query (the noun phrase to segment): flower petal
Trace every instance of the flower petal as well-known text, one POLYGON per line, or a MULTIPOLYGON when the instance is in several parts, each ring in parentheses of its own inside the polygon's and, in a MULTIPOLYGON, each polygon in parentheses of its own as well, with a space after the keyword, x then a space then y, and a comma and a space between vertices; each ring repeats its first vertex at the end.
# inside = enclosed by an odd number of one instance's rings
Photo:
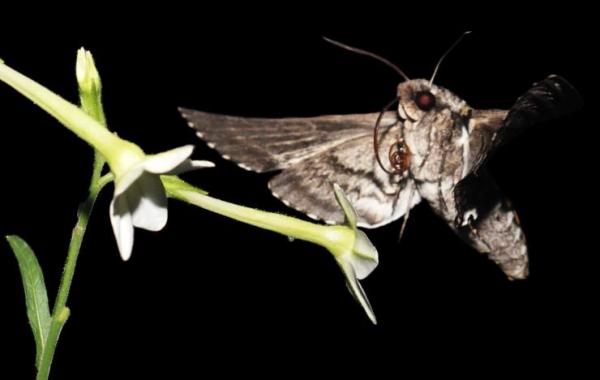
POLYGON ((349 290, 355 299, 362 307, 366 313, 373 324, 377 324, 376 316, 373 311, 369 301, 363 289, 356 276, 352 266, 345 262, 340 259, 338 262, 346 278, 346 282, 349 290))
POLYGON ((120 254, 123 260, 126 261, 130 258, 133 246, 134 238, 134 230, 132 222, 132 216, 130 212, 128 202, 125 196, 117 196, 111 201, 110 206, 109 213, 113 230, 120 254))
POLYGON ((125 195, 127 196, 133 217, 133 225, 140 228, 151 231, 159 231, 166 225, 168 216, 167 203, 167 199, 163 185, 158 176, 148 173, 144 173, 125 195))
POLYGON ((194 170, 198 169, 207 168, 211 168, 216 165, 210 161, 200 160, 191 160, 187 159, 178 166, 168 172, 163 174, 175 175, 194 170))
POLYGON ((344 213, 345 217, 345 223, 351 227, 351 228, 356 229, 357 221, 357 215, 355 209, 345 195, 342 189, 337 183, 333 183, 333 187, 335 196, 338 203, 341 207, 344 213))
POLYGON ((114 198, 124 193, 144 172, 144 168, 142 164, 138 164, 133 167, 129 170, 123 175, 115 179, 114 198))
POLYGON ((355 232, 355 240, 352 254, 346 257, 347 261, 352 265, 358 279, 364 279, 378 266, 378 252, 374 246, 363 231, 356 229, 355 232))
POLYGON ((176 168, 189 158, 194 149, 194 145, 187 145, 157 154, 147 156, 144 162, 144 167, 146 171, 157 174, 165 174, 176 168))

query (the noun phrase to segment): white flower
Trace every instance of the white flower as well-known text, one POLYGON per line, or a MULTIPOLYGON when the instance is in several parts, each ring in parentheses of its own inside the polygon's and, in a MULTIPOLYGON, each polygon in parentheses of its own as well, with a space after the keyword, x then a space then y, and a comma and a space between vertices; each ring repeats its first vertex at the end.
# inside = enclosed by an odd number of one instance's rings
POLYGON ((166 224, 168 216, 166 192, 160 179, 161 174, 176 174, 195 169, 215 166, 209 161, 193 161, 189 158, 193 150, 193 146, 187 145, 155 155, 145 155, 139 152, 131 151, 123 151, 121 159, 116 160, 117 164, 110 165, 115 177, 115 187, 113 199, 110 205, 110 219, 120 253, 123 260, 128 260, 131 255, 134 239, 134 227, 152 231, 161 230, 166 224))
POLYGON ((79 49, 76 70, 76 74, 80 87, 80 95, 83 100, 82 104, 87 112, 70 103, 43 86, 0 62, 0 80, 11 86, 54 117, 103 156, 115 177, 115 192, 110 207, 111 222, 122 258, 126 260, 130 257, 133 245, 134 226, 153 231, 161 230, 167 222, 166 193, 160 179, 160 174, 174 174, 198 168, 214 166, 210 162, 189 160, 193 147, 188 145, 155 155, 146 155, 140 147, 133 143, 120 138, 106 128, 100 98, 101 82, 91 54, 83 49, 79 49))
POLYGON ((342 208, 345 215, 345 224, 353 230, 354 238, 352 245, 345 249, 332 251, 337 262, 346 277, 348 288, 354 297, 364 309, 371 321, 375 324, 377 323, 375 315, 364 291, 359 281, 367 277, 378 265, 378 253, 376 249, 363 231, 357 229, 357 216, 356 212, 340 187, 336 184, 333 185, 336 199, 342 208))

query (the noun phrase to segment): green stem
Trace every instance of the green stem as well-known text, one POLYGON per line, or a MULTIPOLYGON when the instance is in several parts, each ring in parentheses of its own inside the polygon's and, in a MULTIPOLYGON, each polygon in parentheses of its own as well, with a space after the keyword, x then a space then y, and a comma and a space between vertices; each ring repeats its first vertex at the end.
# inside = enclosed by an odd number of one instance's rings
POLYGON ((47 344, 42 354, 36 380, 47 380, 62 327, 63 327, 67 320, 70 312, 66 304, 72 281, 74 276, 76 265, 82 242, 93 206, 99 193, 105 185, 112 180, 112 175, 101 176, 103 161, 98 153, 96 153, 93 169, 93 173, 86 200, 80 204, 77 213, 77 221, 73 229, 69 246, 68 253, 56 301, 53 310, 50 328, 47 339, 47 344))
MULTIPOLYGON (((70 314, 69 308, 66 306, 76 267, 78 257, 93 207, 99 193, 106 184, 113 180, 112 174, 102 175, 105 159, 99 151, 95 149, 92 174, 88 191, 88 195, 84 202, 79 205, 77 212, 77 220, 72 233, 62 277, 52 315, 51 323, 47 339, 47 344, 42 354, 37 376, 37 380, 47 380, 49 375, 60 333, 70 314)), ((81 128, 77 127, 71 128, 77 135, 88 134, 88 139, 100 138, 107 141, 114 140, 114 136, 106 129, 106 120, 102 104, 101 92, 98 86, 97 90, 84 89, 80 81, 79 86, 79 94, 82 113, 79 109, 70 112, 71 117, 83 114, 83 122, 98 123, 94 128, 81 128)), ((60 118, 67 114, 65 110, 74 106, 66 102, 61 102, 62 99, 25 77, 12 73, 14 87, 20 90, 36 89, 31 99, 36 100, 35 96, 42 98, 44 96, 45 102, 39 102, 46 105, 45 109, 64 123, 67 121, 60 118), (52 113, 52 102, 57 102, 60 110, 58 115, 52 113), (14 81, 19 85, 19 81, 25 82, 20 86, 14 86, 14 81)), ((99 85, 100 79, 96 71, 97 80, 99 85)))

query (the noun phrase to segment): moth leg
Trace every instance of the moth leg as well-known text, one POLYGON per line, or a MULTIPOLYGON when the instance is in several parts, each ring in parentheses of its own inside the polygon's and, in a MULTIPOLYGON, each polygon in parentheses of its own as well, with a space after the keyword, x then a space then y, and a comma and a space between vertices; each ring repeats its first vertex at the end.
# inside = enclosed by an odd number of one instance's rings
MULTIPOLYGON (((406 212, 403 217, 403 221, 399 232, 398 239, 397 241, 400 242, 404 234, 410 215, 411 207, 407 206, 406 212)), ((408 199, 412 201, 414 194, 415 190, 411 187, 408 199)), ((400 189, 397 196, 399 197, 400 189)))
POLYGON ((458 234, 475 249, 485 254, 498 265, 510 279, 525 279, 528 275, 528 252, 525 237, 520 225, 518 217, 510 202, 503 194, 488 174, 483 172, 478 175, 472 174, 459 183, 455 188, 454 192, 456 211, 454 227, 458 234))

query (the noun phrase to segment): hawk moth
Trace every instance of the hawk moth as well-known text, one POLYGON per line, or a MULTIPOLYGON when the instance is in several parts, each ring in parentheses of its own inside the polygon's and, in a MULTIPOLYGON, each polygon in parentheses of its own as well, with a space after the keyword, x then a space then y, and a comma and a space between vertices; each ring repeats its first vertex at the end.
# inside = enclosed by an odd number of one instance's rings
MULTIPOLYGON (((552 75, 534 85, 518 98, 510 110, 492 109, 481 110, 473 108, 451 91, 432 83, 439 63, 431 80, 410 79, 394 66, 406 80, 397 86, 397 110, 363 114, 333 115, 299 118, 251 118, 222 115, 181 108, 180 112, 201 139, 227 159, 237 163, 241 168, 261 173, 280 171, 267 183, 272 194, 288 206, 327 223, 343 222, 343 215, 335 200, 331 183, 338 183, 355 207, 359 218, 358 225, 365 228, 375 228, 392 222, 406 215, 410 209, 423 200, 465 241, 478 251, 487 254, 510 279, 522 279, 528 276, 528 255, 526 241, 516 212, 486 171, 485 160, 499 147, 530 126, 576 110, 583 105, 579 94, 564 78, 552 75), (376 124, 376 138, 373 144, 373 131, 376 124)), ((371 53, 334 42, 349 50, 374 57, 389 64, 386 60, 371 53)))

